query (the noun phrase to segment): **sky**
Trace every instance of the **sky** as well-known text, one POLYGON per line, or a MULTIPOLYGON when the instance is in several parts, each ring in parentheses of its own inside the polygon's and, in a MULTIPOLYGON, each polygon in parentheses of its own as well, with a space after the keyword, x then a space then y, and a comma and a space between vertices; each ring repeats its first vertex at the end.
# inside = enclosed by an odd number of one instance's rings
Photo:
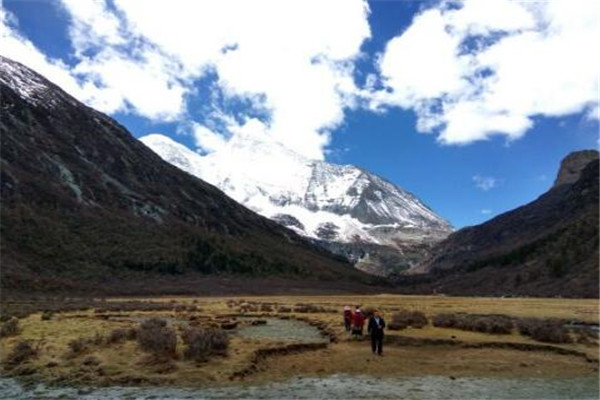
POLYGON ((151 133, 162 133, 204 155, 225 150, 232 137, 240 135, 284 144, 290 150, 310 159, 360 166, 407 189, 458 228, 479 223, 537 198, 552 186, 561 159, 571 151, 599 147, 599 84, 600 54, 595 48, 600 38, 600 2, 592 0, 518 1, 503 0, 419 1, 308 0, 300 1, 262 0, 167 0, 3 0, 0 6, 0 54, 31 67, 85 103, 114 117, 138 138, 151 133))

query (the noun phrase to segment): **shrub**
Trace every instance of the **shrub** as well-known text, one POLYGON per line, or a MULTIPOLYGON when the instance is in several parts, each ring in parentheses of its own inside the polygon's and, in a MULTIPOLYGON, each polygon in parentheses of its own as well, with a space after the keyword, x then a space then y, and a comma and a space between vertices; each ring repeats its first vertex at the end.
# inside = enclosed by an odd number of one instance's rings
POLYGON ((15 366, 21 364, 36 356, 38 352, 37 349, 33 348, 29 342, 20 341, 13 347, 11 351, 6 357, 4 361, 6 365, 15 366))
POLYGON ((10 319, 3 323, 1 327, 0 328, 0 337, 2 337, 15 336, 19 334, 21 330, 19 326, 19 320, 15 317, 11 317, 10 319))
POLYGON ((432 322, 434 327, 451 328, 452 328, 456 326, 457 319, 456 314, 444 313, 443 314, 439 314, 435 315, 432 322))
POLYGON ((562 321, 556 320, 546 320, 534 318, 527 318, 519 320, 518 325, 519 332, 523 335, 528 336, 537 341, 552 343, 570 343, 572 340, 562 321))
POLYGON ((501 315, 487 315, 465 314, 458 314, 448 313, 446 314, 438 314, 433 319, 433 325, 437 327, 452 328, 468 331, 473 331, 494 334, 509 334, 514 326, 513 320, 509 317, 501 315))
POLYGON ((388 326, 389 330, 397 330, 404 329, 409 326, 416 328, 421 328, 427 325, 428 321, 424 313, 420 311, 412 311, 403 310, 392 314, 392 319, 388 326))
POLYGON ((260 307, 260 311, 265 312, 271 312, 273 311, 273 307, 272 305, 267 303, 262 303, 260 307))
POLYGON ((400 330, 408 328, 404 321, 396 321, 392 319, 392 320, 387 326, 389 330, 400 330))
POLYGON ((132 327, 127 329, 127 340, 136 340, 137 338, 137 336, 138 330, 132 327))
POLYGON ((42 321, 46 321, 51 320, 54 314, 54 312, 49 310, 47 310, 42 313, 41 318, 42 321))
POLYGON ((156 355, 171 356, 176 354, 177 337, 174 329, 168 326, 165 320, 156 318, 152 318, 142 322, 137 333, 137 338, 140 348, 144 351, 152 353, 156 355))
POLYGON ((281 306, 278 308, 278 312, 281 313, 289 313, 293 310, 289 307, 283 306, 281 306))
POLYGON ((488 319, 487 332, 491 334, 510 334, 514 326, 514 323, 512 319, 507 317, 501 316, 490 316, 488 319))
POLYGON ((205 328, 193 328, 186 331, 182 337, 187 347, 184 352, 184 357, 189 360, 194 360, 200 362, 207 361, 211 355, 226 355, 229 344, 229 338, 225 332, 219 329, 205 328))
POLYGON ((87 356, 82 362, 83 365, 88 366, 96 366, 100 365, 101 362, 100 361, 97 357, 93 356, 87 356))
POLYGON ((88 349, 90 340, 82 338, 78 338, 73 340, 68 343, 68 346, 73 356, 74 355, 78 355, 83 353, 88 349))
POLYGON ((167 321, 161 318, 158 318, 154 317, 145 320, 140 323, 140 329, 149 329, 166 327, 167 325, 167 321))
POLYGON ((137 333, 135 329, 131 328, 128 329, 124 328, 117 328, 112 330, 106 338, 106 342, 110 344, 120 343, 129 340, 135 340, 137 333))

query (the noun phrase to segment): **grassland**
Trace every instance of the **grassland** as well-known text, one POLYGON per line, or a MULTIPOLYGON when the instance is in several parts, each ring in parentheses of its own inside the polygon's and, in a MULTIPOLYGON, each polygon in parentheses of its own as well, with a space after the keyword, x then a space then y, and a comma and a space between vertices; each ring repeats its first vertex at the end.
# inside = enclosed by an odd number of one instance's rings
MULTIPOLYGON (((17 376, 23 380, 48 382, 56 384, 135 384, 209 386, 279 380, 294 376, 323 376, 335 373, 364 374, 376 376, 421 375, 470 376, 516 376, 547 377, 598 374, 598 338, 579 343, 572 331, 573 340, 569 343, 542 343, 520 334, 516 327, 508 334, 492 334, 432 326, 431 320, 441 313, 465 313, 469 315, 501 315, 517 319, 532 317, 590 324, 598 324, 599 300, 519 298, 470 298, 431 296, 376 295, 372 296, 310 296, 124 298, 114 298, 99 302, 86 302, 82 309, 57 312, 52 315, 35 312, 19 320, 20 333, 0 339, 4 375, 17 376), (220 328, 228 325, 249 326, 253 321, 273 318, 299 319, 318 328, 332 343, 299 343, 273 338, 249 338, 238 335, 236 329, 229 329, 229 347, 226 356, 212 356, 202 362, 184 359, 183 334, 190 326, 220 328), (393 314, 401 310, 420 311, 431 321, 421 329, 410 328, 387 332, 384 358, 371 355, 368 337, 362 341, 354 340, 344 331, 341 310, 344 305, 360 305, 363 309, 378 308, 389 322, 393 314), (111 343, 107 339, 115 329, 137 329, 141 321, 153 317, 164 318, 177 331, 177 352, 168 358, 157 358, 143 352, 135 339, 111 343), (7 357, 20 342, 29 342, 37 354, 18 365, 7 365, 7 357), (84 348, 73 351, 71 342, 84 338, 84 348)), ((8 302, 3 307, 19 306, 8 302)))

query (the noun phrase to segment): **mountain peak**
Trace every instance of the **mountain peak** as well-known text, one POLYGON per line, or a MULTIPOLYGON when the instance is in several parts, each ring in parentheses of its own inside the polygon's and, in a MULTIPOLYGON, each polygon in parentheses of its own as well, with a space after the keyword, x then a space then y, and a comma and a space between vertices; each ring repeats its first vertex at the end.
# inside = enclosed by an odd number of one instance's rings
MULTIPOLYGON (((342 244, 345 252, 349 245, 356 246, 373 245, 394 248, 400 254, 405 252, 404 246, 408 244, 430 244, 444 238, 453 231, 452 226, 434 212, 415 196, 399 186, 365 170, 351 165, 341 165, 306 158, 274 140, 264 140, 247 135, 240 137, 234 136, 220 149, 204 157, 171 140, 153 135, 140 139, 166 161, 216 186, 237 201, 256 212, 275 221, 304 236, 329 243, 342 244)), ((393 262, 398 265, 406 264, 393 262)))
POLYGON ((575 183, 579 178, 584 168, 592 161, 599 158, 599 152, 595 150, 582 150, 580 151, 572 152, 563 159, 553 187, 557 187, 566 184, 575 183))

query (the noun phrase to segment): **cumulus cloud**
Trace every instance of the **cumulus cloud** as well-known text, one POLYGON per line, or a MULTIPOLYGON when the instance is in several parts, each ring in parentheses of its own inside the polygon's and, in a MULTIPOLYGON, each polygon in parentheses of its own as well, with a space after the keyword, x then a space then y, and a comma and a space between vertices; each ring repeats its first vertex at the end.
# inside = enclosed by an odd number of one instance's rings
MULTIPOLYGON (((353 79, 354 61, 360 54, 360 46, 370 35, 367 3, 363 0, 344 0, 289 2, 274 0, 228 0, 195 2, 184 0, 155 1, 135 0, 59 0, 69 20, 68 34, 71 40, 73 65, 68 67, 49 60, 48 65, 59 65, 66 77, 79 83, 72 92, 92 106, 106 112, 130 112, 158 121, 185 120, 200 147, 207 152, 214 151, 231 137, 231 132, 210 129, 211 123, 224 128, 241 126, 259 115, 269 137, 310 158, 322 159, 332 131, 343 122, 345 109, 357 106, 353 98, 358 91, 353 79), (188 96, 198 95, 198 81, 209 76, 215 80, 213 89, 223 97, 219 103, 209 105, 210 113, 203 115, 203 110, 189 108, 188 96), (242 101, 245 108, 235 110, 235 123, 219 124, 212 120, 215 115, 225 114, 231 117, 232 109, 242 101), (198 121, 209 127, 209 131, 198 128, 198 121)), ((43 73, 47 70, 38 68, 31 55, 12 52, 13 57, 43 73)), ((207 94, 200 102, 209 104, 214 99, 207 94)), ((16 35, 17 29, 4 25, 10 35, 16 35)))
POLYGON ((598 81, 599 57, 593 42, 599 35, 598 2, 583 0, 556 0, 540 2, 516 2, 508 0, 486 0, 444 1, 419 13, 403 33, 389 41, 381 55, 375 58, 376 72, 369 74, 363 87, 358 87, 354 79, 356 60, 362 57, 361 46, 371 35, 368 19, 369 9, 365 0, 314 0, 287 2, 276 0, 227 0, 194 2, 185 0, 58 0, 69 20, 68 33, 73 48, 65 61, 48 58, 19 32, 16 19, 0 7, 0 53, 34 68, 89 105, 107 113, 130 112, 155 121, 178 121, 204 153, 219 151, 239 132, 259 132, 310 159, 323 159, 332 132, 344 122, 346 110, 365 105, 378 113, 395 106, 416 111, 418 131, 438 133, 440 143, 465 144, 499 134, 515 140, 533 126, 535 116, 560 116, 583 111, 589 119, 598 120, 598 81), (208 79, 209 91, 201 89, 208 79), (260 125, 261 129, 242 129, 260 125))
POLYGON ((476 175, 472 177, 473 181, 474 182, 476 187, 484 191, 488 191, 496 187, 497 183, 497 179, 493 177, 488 177, 477 175, 476 175))
POLYGON ((268 128, 269 135, 309 158, 323 158, 323 150, 329 139, 329 133, 343 122, 344 109, 352 105, 347 98, 357 91, 353 79, 353 61, 360 53, 361 43, 371 35, 367 19, 368 8, 365 2, 340 0, 328 1, 282 2, 277 0, 200 2, 178 1, 166 3, 141 1, 117 0, 116 4, 134 33, 157 46, 165 53, 179 62, 185 75, 192 76, 210 68, 217 74, 219 87, 227 98, 242 98, 249 101, 256 109, 267 110, 268 118, 262 119, 268 128))
POLYGON ((401 34, 388 42, 378 64, 382 84, 386 90, 371 91, 372 107, 397 106, 415 111, 418 117, 417 130, 424 132, 439 132, 438 141, 448 144, 463 144, 485 139, 496 134, 504 135, 511 139, 519 138, 532 127, 536 116, 556 117, 581 112, 597 118, 600 62, 599 53, 593 49, 600 34, 600 3, 586 0, 557 0, 537 2, 516 2, 508 0, 466 0, 462 2, 446 1, 417 15, 410 26, 401 34))

